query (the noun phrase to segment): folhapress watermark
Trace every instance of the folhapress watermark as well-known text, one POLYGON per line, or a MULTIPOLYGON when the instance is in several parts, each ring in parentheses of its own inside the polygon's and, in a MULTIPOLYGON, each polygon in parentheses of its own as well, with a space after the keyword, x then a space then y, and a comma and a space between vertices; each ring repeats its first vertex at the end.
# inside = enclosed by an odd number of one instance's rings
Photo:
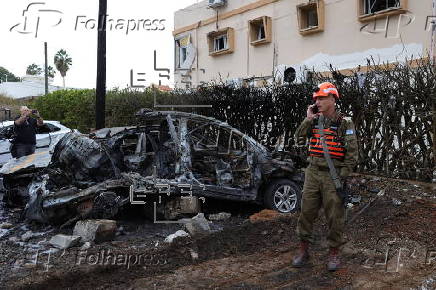
POLYGON ((56 251, 50 250, 42 252, 38 251, 30 253, 30 256, 26 260, 27 264, 31 264, 44 267, 46 272, 51 268, 54 267, 54 262, 60 258, 73 255, 73 259, 67 259, 64 261, 72 261, 75 266, 85 265, 92 266, 120 266, 129 269, 133 267, 141 267, 145 268, 150 267, 154 267, 169 264, 169 261, 164 254, 142 253, 129 253, 120 251, 116 252, 109 249, 104 249, 92 251, 88 250, 69 251, 64 250, 60 256, 56 255, 56 251))
POLYGON ((100 29, 98 30, 104 29, 107 31, 122 31, 127 35, 132 32, 137 31, 161 31, 165 30, 165 19, 124 19, 120 18, 116 19, 109 17, 109 15, 103 15, 99 24, 98 19, 90 18, 84 15, 80 15, 76 17, 74 30, 87 30, 85 31, 100 29))
MULTIPOLYGON (((167 19, 159 18, 140 18, 136 19, 130 18, 119 18, 106 15, 102 15, 99 22, 96 17, 90 17, 86 15, 78 15, 74 17, 74 26, 69 28, 75 31, 93 31, 98 29, 100 30, 120 32, 124 33, 128 35, 135 32, 162 31, 166 29, 165 23, 167 19)), ((20 34, 33 35, 36 39, 42 29, 52 29, 61 25, 65 25, 66 21, 63 21, 64 13, 58 9, 51 9, 47 7, 45 2, 30 2, 21 13, 22 19, 21 21, 11 26, 9 30, 20 34)))
POLYGON ((42 2, 31 2, 22 12, 22 21, 12 26, 10 29, 11 32, 17 32, 21 34, 33 34, 37 39, 39 30, 41 26, 46 27, 54 27, 60 25, 62 21, 62 14, 63 14, 60 10, 48 9, 44 7, 46 3, 42 2))
POLYGON ((164 256, 145 253, 139 253, 133 254, 131 253, 113 252, 109 249, 110 250, 102 250, 95 252, 88 252, 88 250, 80 251, 77 252, 75 261, 75 265, 89 265, 112 266, 121 266, 129 269, 133 266, 141 266, 143 267, 164 265, 169 264, 167 260, 164 256))

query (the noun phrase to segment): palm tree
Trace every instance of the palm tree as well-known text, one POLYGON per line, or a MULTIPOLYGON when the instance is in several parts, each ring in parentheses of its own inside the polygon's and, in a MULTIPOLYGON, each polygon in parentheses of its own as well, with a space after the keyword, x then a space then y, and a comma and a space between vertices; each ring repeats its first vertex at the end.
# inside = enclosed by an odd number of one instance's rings
POLYGON ((63 79, 63 86, 65 89, 65 79, 66 73, 69 69, 72 64, 72 60, 71 57, 69 57, 65 50, 62 49, 58 51, 54 57, 54 63, 56 67, 56 68, 60 73, 63 79))

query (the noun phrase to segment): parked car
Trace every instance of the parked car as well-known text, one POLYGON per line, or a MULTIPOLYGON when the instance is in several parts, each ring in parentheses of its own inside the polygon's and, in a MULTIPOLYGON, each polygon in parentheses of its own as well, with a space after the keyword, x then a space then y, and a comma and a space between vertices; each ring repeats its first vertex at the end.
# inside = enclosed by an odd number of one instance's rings
MULTIPOLYGON (((296 211, 300 204, 303 175, 299 165, 299 158, 287 152, 271 152, 252 138, 223 122, 212 118, 189 113, 170 111, 152 111, 142 110, 137 113, 138 126, 131 127, 106 128, 93 133, 88 137, 75 133, 66 134, 56 145, 49 166, 28 186, 30 199, 26 207, 26 217, 31 220, 57 223, 91 216, 95 218, 109 218, 116 214, 121 207, 152 202, 163 204, 186 195, 200 198, 223 199, 257 203, 284 213, 296 211)), ((17 168, 14 164, 10 164, 9 168, 17 168)), ((13 177, 17 181, 17 172, 13 177)))
MULTIPOLYGON (((36 148, 35 152, 39 152, 43 150, 53 144, 54 140, 59 140, 58 136, 62 136, 71 131, 72 130, 64 126, 58 121, 44 121, 44 125, 37 128, 36 141, 36 148)), ((0 123, 0 167, 6 163, 12 158, 10 152, 10 147, 11 145, 10 140, 13 135, 13 121, 5 121, 0 123)))

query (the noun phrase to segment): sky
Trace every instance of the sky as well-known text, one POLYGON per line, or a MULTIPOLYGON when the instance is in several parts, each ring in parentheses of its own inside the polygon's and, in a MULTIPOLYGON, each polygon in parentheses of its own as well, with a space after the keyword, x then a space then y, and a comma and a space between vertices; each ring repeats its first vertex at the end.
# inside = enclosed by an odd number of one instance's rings
MULTIPOLYGON (((36 0, 32 1, 19 0, 9 1, 1 0, 3 5, 0 11, 0 64, 18 77, 24 76, 28 65, 34 63, 43 66, 44 62, 44 41, 48 46, 48 64, 54 67, 53 58, 57 51, 64 49, 72 59, 72 65, 66 75, 66 86, 72 88, 95 88, 96 79, 98 8, 99 0, 36 0)), ((107 88, 125 88, 134 85, 148 85, 161 81, 162 85, 174 86, 173 74, 174 62, 174 42, 172 34, 174 26, 174 12, 199 2, 198 0, 161 0, 157 1, 145 0, 108 0, 107 27, 107 88), (156 51, 156 67, 170 69, 170 79, 160 76, 158 72, 154 70, 154 51, 156 51), (133 84, 131 80, 131 72, 133 76, 133 84)), ((62 79, 58 71, 52 84, 62 86, 62 79)), ((167 75, 166 71, 160 74, 167 75)))

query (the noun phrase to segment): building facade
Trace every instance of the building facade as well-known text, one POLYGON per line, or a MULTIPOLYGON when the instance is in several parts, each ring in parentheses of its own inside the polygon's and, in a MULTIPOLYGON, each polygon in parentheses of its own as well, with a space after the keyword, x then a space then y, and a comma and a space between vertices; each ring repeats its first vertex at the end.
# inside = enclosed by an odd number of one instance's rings
MULTIPOLYGON (((22 78, 20 82, 0 82, 0 94, 15 99, 23 99, 36 97, 41 96, 45 94, 45 80, 43 76, 26 75, 22 78)), ((49 84, 48 89, 49 92, 51 92, 63 89, 63 88, 58 86, 54 86, 49 84)), ((50 83, 54 80, 49 77, 49 83, 50 83)))
POLYGON ((206 0, 180 10, 175 13, 175 25, 173 33, 175 41, 175 67, 174 74, 176 87, 195 87, 213 81, 232 82, 236 84, 248 83, 256 85, 273 81, 282 82, 286 72, 295 72, 296 81, 304 80, 312 70, 319 71, 328 71, 330 65, 344 71, 358 67, 364 70, 368 63, 368 58, 373 58, 376 63, 402 61, 434 55, 436 27, 435 0, 226 0, 206 0))

